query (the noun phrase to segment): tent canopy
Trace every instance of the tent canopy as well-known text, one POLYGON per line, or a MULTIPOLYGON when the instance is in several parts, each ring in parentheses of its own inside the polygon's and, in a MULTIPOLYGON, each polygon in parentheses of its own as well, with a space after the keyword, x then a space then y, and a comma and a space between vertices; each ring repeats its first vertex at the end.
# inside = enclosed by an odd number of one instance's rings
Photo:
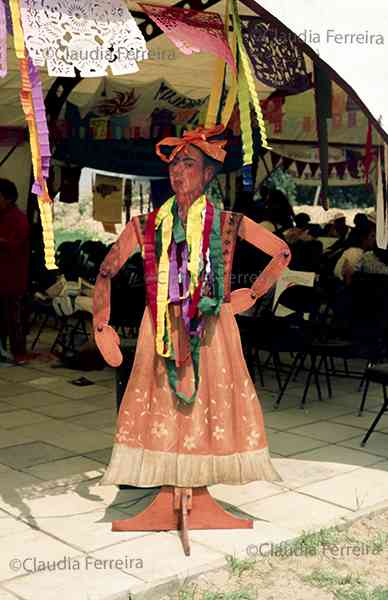
MULTIPOLYGON (((343 0, 340 6, 322 5, 321 0, 299 0, 297 8, 286 0, 240 0, 239 11, 243 19, 251 17, 259 36, 250 40, 259 61, 264 59, 261 37, 268 29, 301 35, 303 41, 300 51, 307 74, 312 74, 315 63, 323 65, 332 81, 332 116, 328 121, 328 144, 364 146, 367 134, 368 119, 375 124, 373 142, 379 144, 384 139, 388 142, 388 134, 382 127, 388 128, 388 109, 386 103, 388 79, 385 47, 380 38, 388 29, 388 16, 380 0, 372 0, 366 5, 359 0, 343 0), (343 36, 351 33, 365 35, 357 39, 343 36)), ((119 77, 89 78, 80 81, 68 98, 68 105, 63 108, 61 118, 67 118, 66 108, 75 107, 81 116, 101 116, 101 110, 96 113, 95 109, 102 101, 115 97, 120 90, 139 97, 137 107, 129 106, 127 114, 121 107, 119 114, 107 113, 109 117, 127 115, 132 127, 143 126, 145 119, 141 117, 142 97, 151 98, 153 89, 159 89, 161 80, 172 92, 170 99, 185 98, 192 102, 201 100, 197 106, 203 105, 212 87, 216 57, 206 53, 182 54, 163 34, 147 42, 150 58, 138 62, 139 72, 119 77)), ((267 133, 272 144, 295 143, 317 145, 314 90, 309 89, 268 103, 265 109, 267 133)), ((24 126, 25 122, 19 99, 20 77, 12 39, 8 36, 8 75, 0 81, 0 126, 24 126)), ((267 100, 278 88, 258 71, 256 79, 256 86, 261 100, 267 100)), ((41 69, 43 88, 47 92, 56 80, 48 75, 46 69, 41 69)), ((68 140, 59 154, 70 162, 75 158, 68 140)), ((87 166, 88 148, 93 141, 87 133, 83 146, 83 166, 87 166)), ((209 10, 224 16, 225 1, 210 6, 209 10)), ((122 139, 114 143, 123 156, 131 147, 122 139)), ((152 107, 157 110, 165 109, 169 101, 154 99, 152 107)), ((266 65, 266 75, 282 69, 272 61, 266 65)), ((128 5, 138 16, 139 4, 129 0, 128 5)), ((175 117, 179 108, 170 101, 170 109, 175 117)), ((287 43, 295 44, 295 35, 289 35, 287 43)), ((281 52, 287 49, 283 42, 276 48, 281 52)), ((163 4, 173 5, 175 0, 164 0, 163 4)), ((74 136, 73 147, 77 145, 77 136, 74 136)), ((140 23, 142 19, 136 15, 136 20, 140 23)))

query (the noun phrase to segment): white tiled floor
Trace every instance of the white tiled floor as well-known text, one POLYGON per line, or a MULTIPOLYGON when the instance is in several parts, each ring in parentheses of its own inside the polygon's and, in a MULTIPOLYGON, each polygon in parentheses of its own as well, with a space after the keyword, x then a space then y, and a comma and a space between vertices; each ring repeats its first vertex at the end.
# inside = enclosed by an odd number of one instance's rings
POLYGON ((265 389, 259 389, 274 465, 283 478, 282 483, 259 482, 242 486, 214 486, 210 491, 217 499, 234 505, 257 518, 253 530, 223 531, 195 531, 191 533, 192 555, 190 559, 184 556, 178 536, 174 533, 119 533, 111 531, 111 520, 126 518, 147 504, 149 497, 144 490, 119 490, 114 486, 99 486, 98 482, 110 457, 116 418, 114 372, 110 370, 83 373, 63 368, 54 368, 50 362, 38 359, 26 367, 0 368, 0 571, 0 600, 61 600, 68 597, 74 600, 103 600, 128 597, 128 591, 170 577, 181 577, 223 563, 226 554, 237 552, 244 555, 247 545, 268 542, 275 543, 289 539, 303 530, 325 526, 353 514, 358 510, 388 499, 388 415, 382 420, 378 432, 373 434, 364 450, 360 445, 362 436, 374 417, 372 410, 379 402, 379 389, 373 389, 364 417, 356 416, 360 399, 355 380, 333 380, 334 398, 317 402, 313 391, 304 411, 298 408, 303 386, 295 382, 277 411, 273 407, 277 389, 272 374, 265 373, 265 389), (125 556, 142 559, 142 569, 123 567, 102 570, 84 565, 80 572, 32 573, 11 571, 9 560, 30 552, 42 560, 78 556, 84 561, 87 554, 96 559, 119 560, 125 556), (69 382, 84 376, 94 384, 79 388, 69 382))

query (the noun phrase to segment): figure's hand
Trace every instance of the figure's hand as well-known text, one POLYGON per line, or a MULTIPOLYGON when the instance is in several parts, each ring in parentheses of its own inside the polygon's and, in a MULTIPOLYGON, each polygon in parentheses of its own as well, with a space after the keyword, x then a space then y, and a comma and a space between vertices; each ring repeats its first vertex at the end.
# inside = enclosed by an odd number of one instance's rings
POLYGON ((117 367, 121 365, 123 358, 120 348, 120 339, 116 331, 108 325, 95 327, 95 342, 107 364, 113 367, 117 367))
POLYGON ((236 290, 231 293, 231 303, 234 314, 242 313, 248 310, 256 303, 257 297, 256 293, 250 288, 242 288, 237 290, 236 290))

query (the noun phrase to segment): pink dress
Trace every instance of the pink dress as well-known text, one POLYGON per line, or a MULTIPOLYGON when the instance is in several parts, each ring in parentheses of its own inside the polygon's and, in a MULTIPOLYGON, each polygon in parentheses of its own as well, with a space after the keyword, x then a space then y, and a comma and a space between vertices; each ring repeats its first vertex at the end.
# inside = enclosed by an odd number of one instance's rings
MULTIPOLYGON (((225 298, 219 315, 207 317, 200 353, 200 379, 196 401, 190 406, 180 404, 169 385, 164 360, 155 352, 155 334, 149 306, 145 308, 138 339, 135 360, 119 413, 111 461, 100 483, 104 485, 127 484, 142 487, 166 485, 182 487, 206 486, 218 483, 231 484, 243 484, 257 480, 280 480, 271 462, 260 402, 246 366, 234 313, 250 306, 272 286, 290 260, 290 254, 287 244, 243 215, 224 211, 222 215, 222 238, 225 272, 225 298), (250 289, 230 293, 230 282, 233 257, 237 235, 273 256, 272 260, 250 289)), ((117 365, 117 350, 112 343, 112 332, 108 331, 110 291, 110 279, 118 271, 138 245, 142 246, 145 218, 133 218, 103 263, 96 285, 94 320, 96 342, 108 362, 117 365)), ((179 390, 190 396, 193 390, 194 376, 191 360, 185 361, 188 343, 178 307, 170 305, 176 356, 182 359, 178 372, 179 390)))

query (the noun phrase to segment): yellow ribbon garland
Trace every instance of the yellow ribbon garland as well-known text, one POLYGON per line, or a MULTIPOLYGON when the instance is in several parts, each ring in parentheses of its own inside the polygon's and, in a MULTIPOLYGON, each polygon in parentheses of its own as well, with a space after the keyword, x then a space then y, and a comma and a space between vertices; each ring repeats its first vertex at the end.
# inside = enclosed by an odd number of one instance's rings
MULTIPOLYGON (((158 269, 157 296, 156 350, 158 355, 165 357, 173 356, 171 316, 168 309, 169 299, 169 249, 172 237, 173 227, 173 217, 172 208, 175 197, 171 197, 159 210, 155 222, 155 229, 162 227, 162 246, 158 269), (166 348, 164 339, 166 331, 169 342, 166 348)), ((203 228, 202 216, 206 205, 206 198, 204 194, 192 204, 188 211, 187 220, 186 237, 188 246, 189 260, 188 266, 191 278, 190 283, 190 294, 194 292, 194 287, 198 285, 201 255, 200 254, 203 228)))
POLYGON ((202 229, 203 229, 202 216, 204 210, 206 206, 206 196, 203 195, 193 203, 188 212, 187 225, 187 231, 186 235, 188 247, 189 259, 188 269, 190 273, 190 295, 194 294, 194 289, 198 286, 199 276, 201 251, 202 229))
POLYGON ((172 352, 171 341, 171 325, 168 308, 169 290, 169 257, 168 252, 172 236, 173 222, 173 216, 171 212, 162 222, 162 247, 158 270, 157 295, 157 316, 156 339, 156 349, 158 354, 164 357, 171 357, 172 352), (164 338, 167 326, 168 339, 170 343, 165 350, 164 338))
POLYGON ((175 196, 166 201, 159 210, 155 222, 155 229, 162 225, 162 244, 161 255, 159 260, 157 290, 157 313, 156 336, 156 349, 158 354, 165 357, 170 357, 172 353, 171 345, 164 350, 164 337, 167 326, 168 337, 171 341, 171 325, 168 307, 169 279, 169 260, 168 251, 172 237, 173 221, 172 207, 174 202, 175 196))

